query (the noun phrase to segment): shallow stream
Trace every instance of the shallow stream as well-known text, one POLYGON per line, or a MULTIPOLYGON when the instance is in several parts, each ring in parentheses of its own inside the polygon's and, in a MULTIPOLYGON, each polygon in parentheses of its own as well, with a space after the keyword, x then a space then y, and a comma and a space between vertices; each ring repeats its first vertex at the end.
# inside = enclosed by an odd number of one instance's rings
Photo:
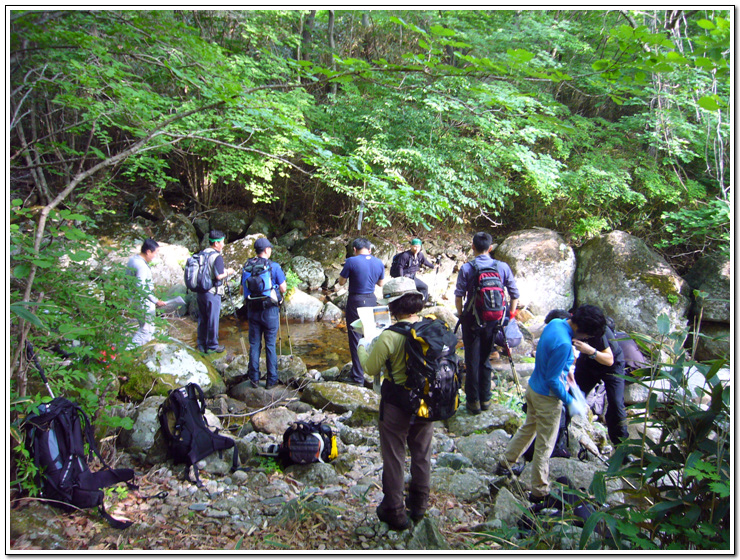
MULTIPOLYGON (((351 360, 349 351, 346 327, 343 321, 339 325, 323 322, 309 322, 303 323, 291 321, 286 324, 285 318, 281 316, 281 323, 276 346, 278 354, 288 355, 292 352, 303 360, 308 368, 322 371, 335 366, 340 368, 351 360)), ((247 321, 238 321, 232 316, 220 318, 219 343, 225 345, 227 353, 238 355, 242 353, 239 328, 244 338, 245 345, 249 351, 248 334, 249 326, 247 321)), ((171 335, 194 348, 197 346, 196 322, 189 318, 170 319, 171 335)))

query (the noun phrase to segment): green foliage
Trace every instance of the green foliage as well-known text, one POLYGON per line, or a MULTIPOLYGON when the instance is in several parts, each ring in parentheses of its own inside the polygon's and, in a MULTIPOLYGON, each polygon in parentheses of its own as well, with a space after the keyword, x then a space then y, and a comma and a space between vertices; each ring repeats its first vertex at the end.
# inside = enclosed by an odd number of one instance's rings
POLYGON ((723 359, 702 364, 689 359, 688 350, 684 348, 687 331, 672 332, 665 320, 659 320, 661 335, 657 338, 633 334, 634 339, 650 359, 651 367, 638 372, 637 383, 648 389, 647 406, 632 417, 631 422, 641 424, 642 438, 621 442, 610 460, 606 473, 595 479, 592 488, 598 500, 603 502, 606 478, 625 477, 633 482, 636 489, 624 491, 631 503, 610 508, 586 523, 581 541, 582 548, 598 520, 608 523, 614 539, 610 546, 646 549, 685 549, 701 550, 730 548, 730 388, 719 379, 717 372, 728 364, 723 359), (622 461, 628 453, 639 459, 623 468, 622 461), (648 428, 659 428, 660 436, 655 439, 647 437, 648 428), (702 379, 702 383, 689 383, 687 371, 702 379), (693 398, 708 401, 707 407, 695 403, 693 398))
POLYGON ((269 457, 259 456, 257 458, 258 464, 258 468, 263 469, 267 475, 282 472, 282 468, 280 464, 275 457, 269 457))
POLYGON ((665 228, 670 237, 660 242, 658 247, 666 247, 679 245, 684 246, 699 247, 703 249, 717 248, 728 257, 730 256, 730 207, 728 202, 720 200, 713 200, 705 203, 700 201, 694 204, 692 208, 682 208, 678 210, 664 213, 665 228))

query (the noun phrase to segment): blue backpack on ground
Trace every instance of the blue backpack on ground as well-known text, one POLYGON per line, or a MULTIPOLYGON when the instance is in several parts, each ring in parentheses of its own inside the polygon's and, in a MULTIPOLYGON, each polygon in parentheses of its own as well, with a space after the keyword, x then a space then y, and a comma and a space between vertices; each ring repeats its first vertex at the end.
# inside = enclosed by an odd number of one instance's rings
POLYGON ((272 279, 272 264, 270 260, 260 257, 254 257, 246 262, 243 268, 241 281, 246 299, 250 302, 264 302, 270 299, 277 305, 279 301, 272 279))

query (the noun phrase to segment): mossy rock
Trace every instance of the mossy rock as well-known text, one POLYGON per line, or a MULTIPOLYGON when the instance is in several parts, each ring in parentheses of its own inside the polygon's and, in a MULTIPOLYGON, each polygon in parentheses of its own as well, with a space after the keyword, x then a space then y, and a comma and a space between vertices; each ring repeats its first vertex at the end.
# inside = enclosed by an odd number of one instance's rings
POLYGON ((344 422, 348 426, 357 428, 359 427, 376 426, 378 425, 379 413, 371 408, 359 407, 353 411, 351 417, 344 422))
POLYGON ((301 400, 318 409, 323 409, 340 414, 349 411, 355 411, 359 409, 364 409, 375 412, 379 412, 380 396, 371 390, 361 387, 339 382, 327 382, 323 383, 313 383, 307 386, 303 392, 301 400))
POLYGON ((146 394, 150 396, 157 395, 166 396, 170 390, 181 387, 191 382, 199 384, 207 397, 226 392, 225 383, 210 361, 199 352, 179 341, 171 341, 167 343, 152 341, 141 347, 140 352, 127 381, 121 388, 121 395, 137 402, 142 401, 146 394))
POLYGON ((294 254, 306 257, 319 262, 324 268, 328 268, 336 263, 340 264, 344 262, 348 254, 345 242, 337 238, 331 238, 320 236, 314 236, 301 241, 297 241, 294 246, 293 251, 294 254))

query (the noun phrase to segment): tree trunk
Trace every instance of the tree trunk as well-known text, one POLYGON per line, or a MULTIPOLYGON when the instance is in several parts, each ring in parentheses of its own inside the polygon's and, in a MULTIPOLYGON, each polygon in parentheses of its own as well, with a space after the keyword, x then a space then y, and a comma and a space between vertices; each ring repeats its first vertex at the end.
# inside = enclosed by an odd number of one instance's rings
MULTIPOLYGON (((331 66, 333 71, 336 71, 336 65, 334 57, 335 53, 334 27, 335 23, 335 10, 329 10, 328 35, 330 54, 332 58, 331 66)), ((337 83, 333 81, 330 85, 330 93, 335 97, 337 93, 337 83)))

